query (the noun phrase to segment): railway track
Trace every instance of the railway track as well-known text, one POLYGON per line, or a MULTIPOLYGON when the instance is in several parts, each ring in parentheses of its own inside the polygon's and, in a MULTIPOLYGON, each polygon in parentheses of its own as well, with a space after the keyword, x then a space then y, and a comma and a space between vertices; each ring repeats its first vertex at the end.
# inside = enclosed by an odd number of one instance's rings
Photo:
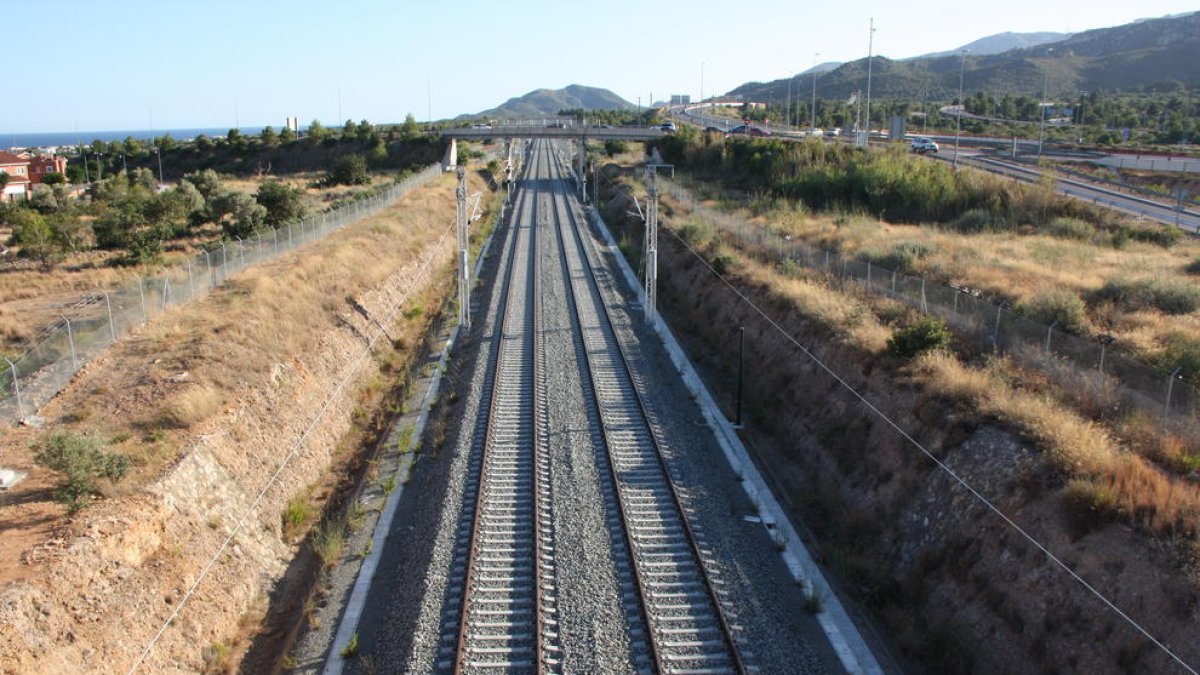
POLYGON ((546 142, 534 144, 526 165, 526 179, 518 193, 498 276, 502 283, 491 335, 480 334, 490 353, 480 404, 481 422, 474 428, 451 571, 452 577, 443 614, 436 669, 442 672, 467 673, 497 672, 554 673, 562 671, 561 645, 558 639, 553 520, 543 364, 539 238, 545 236, 561 262, 565 297, 572 320, 576 359, 593 429, 615 563, 622 590, 633 669, 647 673, 748 673, 714 566, 664 453, 660 429, 643 396, 642 384, 604 303, 598 271, 591 262, 566 180, 565 160, 546 142))
POLYGON ((535 209, 537 193, 523 192, 510 224, 506 275, 494 331, 482 410, 487 410, 486 421, 476 427, 452 572, 455 576, 443 623, 439 668, 442 672, 557 672, 554 564, 549 472, 544 425, 544 381, 540 363, 542 359, 535 209))
MULTIPOLYGON (((647 660, 657 673, 746 673, 748 668, 738 644, 731 615, 725 604, 699 529, 690 520, 676 480, 664 456, 660 431, 646 405, 635 370, 618 336, 600 291, 597 273, 588 256, 580 223, 564 188, 555 194, 553 223, 565 278, 569 280, 567 296, 573 314, 576 345, 589 369, 583 376, 604 443, 610 494, 615 504, 623 542, 638 599, 638 615, 630 623, 648 626, 648 636, 641 641, 648 655, 632 654, 634 665, 643 670, 647 660)), ((560 161, 551 165, 559 181, 566 175, 560 161)))

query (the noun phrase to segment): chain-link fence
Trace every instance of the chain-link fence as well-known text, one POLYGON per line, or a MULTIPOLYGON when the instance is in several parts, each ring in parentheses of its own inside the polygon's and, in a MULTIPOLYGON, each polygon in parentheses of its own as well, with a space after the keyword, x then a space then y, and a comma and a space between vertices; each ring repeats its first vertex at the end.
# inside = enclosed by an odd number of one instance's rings
POLYGON ((945 320, 960 335, 971 337, 1030 366, 1058 376, 1057 381, 1070 381, 1076 392, 1113 405, 1123 402, 1166 417, 1181 416, 1190 419, 1200 417, 1200 392, 1184 380, 1181 368, 1169 374, 1111 349, 1111 339, 1103 336, 1094 341, 1071 335, 1057 326, 1035 322, 973 289, 947 285, 789 239, 761 227, 748 224, 744 219, 704 206, 683 186, 660 177, 661 189, 688 207, 696 218, 713 226, 721 237, 738 241, 739 247, 767 262, 786 262, 834 275, 848 282, 861 283, 865 291, 887 295, 945 320))
POLYGON ((0 419, 13 423, 25 418, 60 391, 82 366, 136 326, 142 325, 169 307, 182 305, 199 298, 249 266, 272 259, 318 239, 349 224, 379 212, 407 193, 441 174, 441 166, 435 164, 371 196, 243 240, 236 238, 186 260, 182 266, 161 269, 158 275, 137 277, 136 281, 122 287, 100 291, 83 299, 72 308, 71 316, 63 315, 60 324, 21 356, 0 365, 0 390, 6 394, 0 401, 0 419))

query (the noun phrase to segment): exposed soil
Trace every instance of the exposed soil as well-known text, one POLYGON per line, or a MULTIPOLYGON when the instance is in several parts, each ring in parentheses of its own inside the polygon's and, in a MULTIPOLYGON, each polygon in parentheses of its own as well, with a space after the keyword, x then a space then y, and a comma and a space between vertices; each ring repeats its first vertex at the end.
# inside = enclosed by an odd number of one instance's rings
MULTIPOLYGON (((898 364, 848 345, 816 318, 805 316, 773 289, 745 284, 733 272, 732 281, 782 326, 783 334, 761 319, 670 234, 661 235, 659 257, 659 305, 719 399, 732 405, 737 392, 738 326, 745 326, 744 436, 783 503, 815 533, 817 557, 888 630, 915 671, 998 673, 1024 672, 1155 673, 1180 671, 1172 661, 941 470, 798 350, 783 333, 796 339, 1040 542, 1189 663, 1200 663, 1195 627, 1200 619, 1200 551, 1194 541, 1158 539, 1128 525, 1070 517, 1061 497, 1065 477, 1049 468, 1040 451, 1009 426, 922 387, 898 364)), ((624 204, 610 209, 610 223, 620 229, 624 204)), ((624 232, 628 241, 640 241, 640 227, 624 232)))
POLYGON ((143 656, 143 672, 191 672, 232 668, 245 641, 268 610, 268 596, 300 550, 295 537, 286 537, 281 516, 298 494, 307 495, 314 513, 347 475, 363 436, 346 436, 378 396, 388 372, 416 353, 429 320, 419 311, 422 291, 447 288, 440 272, 452 260, 453 236, 443 236, 453 205, 453 181, 442 179, 401 199, 396 207, 240 277, 195 304, 167 312, 87 365, 67 388, 39 411, 47 429, 11 429, 0 440, 0 465, 30 472, 30 478, 0 499, 0 673, 125 672, 143 656), (106 496, 73 517, 51 499, 52 474, 32 463, 31 444, 60 429, 97 437, 135 458, 135 472, 117 485, 104 486, 106 496), (217 407, 182 422, 174 418, 185 393, 205 387, 214 391, 217 407), (383 325, 389 332, 371 358, 361 359, 366 342, 383 325))

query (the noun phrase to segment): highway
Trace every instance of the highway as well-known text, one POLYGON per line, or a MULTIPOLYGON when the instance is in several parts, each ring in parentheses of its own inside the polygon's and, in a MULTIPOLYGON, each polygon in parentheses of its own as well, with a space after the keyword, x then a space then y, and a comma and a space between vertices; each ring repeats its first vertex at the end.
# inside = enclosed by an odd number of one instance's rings
MULTIPOLYGON (((1055 189, 1059 193, 1119 211, 1137 218, 1153 220, 1165 224, 1177 225, 1183 230, 1200 235, 1200 213, 1187 209, 1179 211, 1171 206, 1140 197, 1123 194, 1107 188, 1076 180, 1055 176, 1055 189)), ((1038 182, 1043 174, 1039 170, 999 159, 994 156, 959 148, 959 161, 974 167, 1027 182, 1038 182)), ((941 153, 929 157, 952 162, 953 150, 943 146, 941 153)))

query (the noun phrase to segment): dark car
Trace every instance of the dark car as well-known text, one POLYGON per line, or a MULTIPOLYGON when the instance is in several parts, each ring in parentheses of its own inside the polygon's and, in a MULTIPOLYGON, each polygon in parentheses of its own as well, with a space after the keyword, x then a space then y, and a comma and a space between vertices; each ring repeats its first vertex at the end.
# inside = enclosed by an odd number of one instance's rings
POLYGON ((704 129, 704 133, 725 133, 725 130, 714 126, 709 126, 704 129))
POLYGON ((768 137, 772 135, 769 131, 750 125, 740 125, 733 128, 728 133, 732 135, 747 135, 753 137, 768 137))

